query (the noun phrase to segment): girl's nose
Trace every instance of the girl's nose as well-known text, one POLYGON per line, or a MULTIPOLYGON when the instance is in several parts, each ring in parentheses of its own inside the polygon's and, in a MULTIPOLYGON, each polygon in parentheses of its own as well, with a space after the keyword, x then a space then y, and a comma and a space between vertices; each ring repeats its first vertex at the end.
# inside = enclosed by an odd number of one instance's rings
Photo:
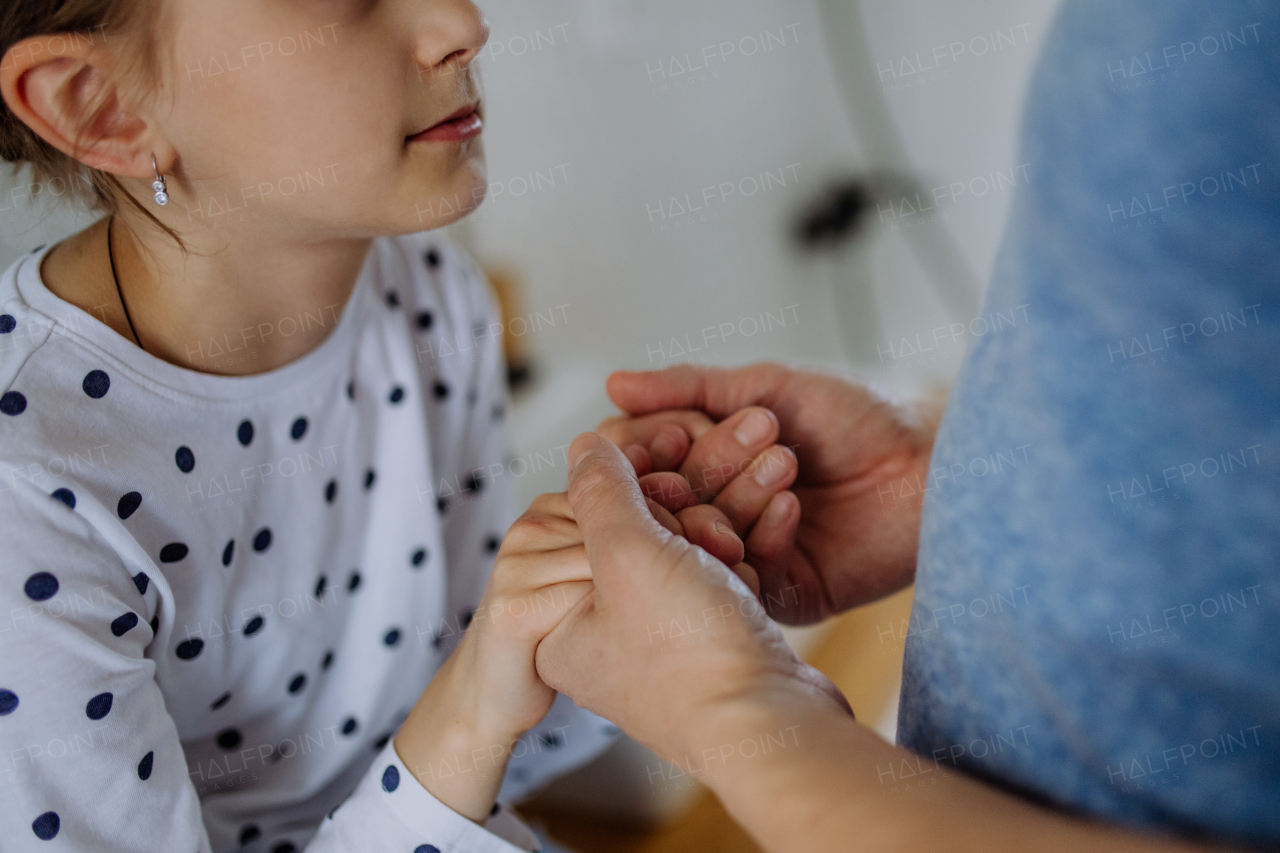
POLYGON ((464 68, 474 62, 489 39, 490 27, 484 13, 471 0, 431 0, 426 4, 428 12, 423 23, 418 52, 419 63, 431 71, 464 68))

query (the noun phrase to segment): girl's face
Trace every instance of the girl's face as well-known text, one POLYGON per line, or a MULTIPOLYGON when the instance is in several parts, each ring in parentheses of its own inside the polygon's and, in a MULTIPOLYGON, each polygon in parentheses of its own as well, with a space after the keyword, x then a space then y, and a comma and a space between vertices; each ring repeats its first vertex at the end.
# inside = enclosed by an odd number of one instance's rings
POLYGON ((156 122, 177 156, 178 185, 169 180, 174 203, 167 218, 178 230, 202 224, 298 239, 361 238, 429 230, 460 218, 481 203, 487 183, 481 136, 482 89, 473 63, 489 36, 488 22, 469 0, 166 0, 157 31, 170 48, 162 60, 166 100, 156 122))

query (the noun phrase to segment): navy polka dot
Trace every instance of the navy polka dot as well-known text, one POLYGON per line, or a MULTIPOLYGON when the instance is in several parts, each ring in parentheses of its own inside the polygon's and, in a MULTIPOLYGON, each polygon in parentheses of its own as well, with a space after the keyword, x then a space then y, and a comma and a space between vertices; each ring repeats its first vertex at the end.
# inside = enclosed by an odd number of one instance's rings
POLYGON ((348 382, 346 390, 347 395, 349 399, 354 400, 355 398, 355 385, 354 380, 348 382))
POLYGON ((306 674, 298 673, 293 677, 288 686, 288 692, 291 694, 297 694, 305 688, 307 680, 306 674))
POLYGON ((411 558, 411 562, 414 567, 420 567, 425 561, 427 557, 427 553, 426 549, 420 548, 413 552, 411 558))
POLYGON ((261 830, 255 825, 250 824, 242 828, 239 837, 239 845, 245 846, 261 837, 261 830))
POLYGON ((153 636, 158 634, 159 622, 159 616, 157 615, 152 618, 149 624, 153 632, 153 636))
POLYGON ((107 716, 111 709, 113 704, 114 698, 113 694, 109 692, 105 692, 95 696, 89 700, 86 706, 86 714, 89 719, 94 720, 100 720, 107 716))
POLYGON ((254 437, 255 432, 253 424, 248 420, 240 422, 237 432, 237 437, 240 444, 246 447, 250 445, 254 437))
POLYGON ((322 660, 320 665, 322 669, 327 671, 332 665, 334 658, 334 650, 327 650, 322 660))
POLYGON ((495 535, 491 535, 486 539, 485 546, 486 551, 491 554, 496 554, 500 547, 501 543, 501 538, 495 535))
POLYGON ((141 760, 137 768, 138 777, 143 781, 148 780, 152 774, 154 758, 154 752, 148 752, 141 760))
POLYGON ((137 615, 131 611, 116 618, 111 624, 111 630, 114 636, 118 637, 122 636, 130 630, 137 626, 139 619, 137 615))
POLYGON ((361 573, 357 570, 352 572, 349 577, 347 588, 349 592, 354 592, 361 585, 362 579, 361 573))
POLYGON ((119 499, 117 506, 117 513, 120 519, 125 520, 129 518, 141 505, 143 499, 141 494, 135 491, 126 494, 119 499))
POLYGON ((449 501, 443 497, 439 497, 437 500, 436 505, 438 513, 443 515, 449 509, 449 501))
POLYGON ((427 331, 431 329, 434 324, 434 317, 431 311, 421 311, 417 317, 417 324, 420 330, 427 331))
POLYGON ((70 509, 74 509, 76 505, 76 499, 74 494, 71 490, 64 488, 60 488, 52 493, 52 497, 65 505, 70 509))
POLYGON ((473 608, 466 611, 462 614, 461 623, 464 628, 468 628, 474 619, 475 609, 473 608))
POLYGON ((253 542, 253 547, 255 551, 260 553, 266 551, 270 546, 272 542, 272 534, 270 528, 262 528, 255 536, 253 542))
POLYGON ((202 652, 204 645, 204 640, 197 638, 193 638, 181 642, 176 648, 175 652, 178 657, 183 660, 191 660, 197 657, 202 652))
POLYGON ((450 388, 445 382, 438 380, 434 383, 433 390, 435 398, 439 401, 444 401, 450 396, 450 388))
POLYGON ((186 557, 189 551, 188 547, 182 543, 170 543, 162 548, 160 554, 160 560, 164 563, 172 563, 180 561, 186 557))
POLYGON ((372 488, 376 479, 376 472, 371 468, 367 470, 364 482, 364 488, 367 490, 372 488))
POLYGON ((318 579, 315 586, 314 597, 318 599, 321 597, 326 590, 328 585, 327 576, 322 574, 318 579))
POLYGON ((183 446, 178 448, 175 454, 175 462, 178 468, 184 473, 189 473, 195 468, 195 457, 193 452, 189 447, 183 446))
POLYGON ((48 841, 56 837, 60 828, 60 819, 58 814, 53 811, 49 811, 42 814, 33 821, 32 826, 33 832, 39 839, 48 841))
POLYGON ((44 601, 54 596, 59 588, 59 583, 53 574, 46 572, 38 572, 29 577, 24 586, 24 590, 27 596, 35 601, 44 601))
POLYGON ((414 853, 440 853, 438 848, 429 844, 423 844, 414 849, 414 853))
POLYGON ((223 566, 229 566, 233 557, 235 544, 234 540, 229 540, 226 544, 221 555, 221 559, 223 566))
POLYGON ((499 803, 495 802, 490 811, 489 814, 490 817, 496 816, 500 810, 501 807, 499 803))
POLYGON ((383 749, 392 737, 392 733, 385 733, 378 738, 373 745, 374 749, 379 751, 383 749))
POLYGON ((553 732, 540 735, 539 739, 547 748, 557 748, 562 745, 562 741, 559 735, 553 732))
POLYGON ((397 292, 393 290, 386 292, 385 296, 386 302, 389 308, 398 308, 401 303, 397 292))
POLYGON ((0 716, 5 716, 13 712, 19 706, 19 697, 13 692, 6 689, 0 689, 0 716))
POLYGON ((246 623, 243 632, 245 636, 251 636, 261 630, 264 624, 264 620, 262 616, 255 616, 246 623))
POLYGON ((347 718, 343 725, 341 730, 344 735, 349 736, 355 733, 358 727, 357 721, 353 718, 347 718))
POLYGON ((382 776, 382 786, 385 791, 389 792, 393 792, 398 788, 400 781, 400 777, 397 768, 393 765, 389 765, 385 770, 382 776))
POLYGON ((428 267, 434 269, 440 266, 441 259, 439 253, 436 249, 432 248, 425 253, 424 260, 428 267))
POLYGON ((24 395, 18 392, 12 391, 0 396, 0 413, 11 416, 16 416, 22 413, 27 408, 27 401, 24 395))
POLYGON ((291 437, 296 441, 300 440, 306 433, 308 426, 308 420, 304 417, 299 417, 292 424, 290 432, 291 437))
POLYGON ((464 490, 473 494, 477 494, 483 490, 484 484, 483 477, 472 472, 463 483, 464 490))
POLYGON ((384 635, 383 642, 389 647, 393 647, 398 644, 401 638, 401 634, 400 630, 396 628, 392 628, 384 635))
POLYGON ((295 853, 296 849, 295 845, 289 841, 284 841, 277 844, 271 848, 271 853, 295 853))
POLYGON ((216 742, 219 747, 227 751, 233 750, 241 744, 242 740, 242 735, 237 729, 229 728, 218 733, 216 737, 216 742))
POLYGON ((4 315, 0 315, 0 334, 10 334, 16 327, 16 321, 14 317, 5 313, 4 315))
POLYGON ((402 387, 396 386, 398 387, 393 388, 389 396, 389 402, 393 404, 399 404, 404 400, 405 393, 402 387))
POLYGON ((82 388, 85 394, 93 399, 102 399, 108 392, 111 384, 108 374, 101 370, 94 370, 87 373, 82 382, 82 388))
POLYGON ((145 572, 140 572, 133 577, 133 581, 140 595, 145 595, 149 585, 149 578, 145 572))
POLYGON ((225 706, 229 702, 232 697, 232 693, 229 691, 223 694, 210 705, 211 710, 217 710, 225 706))
POLYGON ((338 485, 336 480, 330 480, 326 486, 325 491, 325 498, 326 502, 332 504, 336 498, 338 485))

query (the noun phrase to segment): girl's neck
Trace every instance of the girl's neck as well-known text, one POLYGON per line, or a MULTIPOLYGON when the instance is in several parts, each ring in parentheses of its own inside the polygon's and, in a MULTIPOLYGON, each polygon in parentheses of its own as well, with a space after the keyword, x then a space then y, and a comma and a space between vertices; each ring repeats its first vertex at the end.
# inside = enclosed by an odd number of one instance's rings
MULTIPOLYGON (((370 238, 303 239, 271 231, 255 223, 252 229, 219 229, 186 236, 191 253, 186 255, 170 238, 148 227, 146 253, 141 252, 135 230, 118 213, 111 230, 116 270, 128 312, 144 348, 150 354, 184 368, 221 375, 250 375, 277 369, 309 353, 331 333, 350 296, 372 243, 370 238)), ((57 296, 95 316, 132 343, 134 339, 111 272, 105 218, 52 248, 43 261, 40 273, 47 288, 57 296)))

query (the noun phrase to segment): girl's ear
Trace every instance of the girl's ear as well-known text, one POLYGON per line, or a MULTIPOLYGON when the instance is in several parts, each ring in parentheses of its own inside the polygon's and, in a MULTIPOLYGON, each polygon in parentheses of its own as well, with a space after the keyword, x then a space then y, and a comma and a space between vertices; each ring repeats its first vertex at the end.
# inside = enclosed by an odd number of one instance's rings
POLYGON ((0 61, 0 94, 13 114, 52 146, 92 168, 126 177, 145 179, 152 178, 151 158, 153 150, 160 161, 159 143, 145 119, 122 110, 115 88, 110 55, 100 43, 66 34, 31 37, 13 45, 0 61), (95 118, 90 112, 100 95, 109 90, 106 105, 95 118))

